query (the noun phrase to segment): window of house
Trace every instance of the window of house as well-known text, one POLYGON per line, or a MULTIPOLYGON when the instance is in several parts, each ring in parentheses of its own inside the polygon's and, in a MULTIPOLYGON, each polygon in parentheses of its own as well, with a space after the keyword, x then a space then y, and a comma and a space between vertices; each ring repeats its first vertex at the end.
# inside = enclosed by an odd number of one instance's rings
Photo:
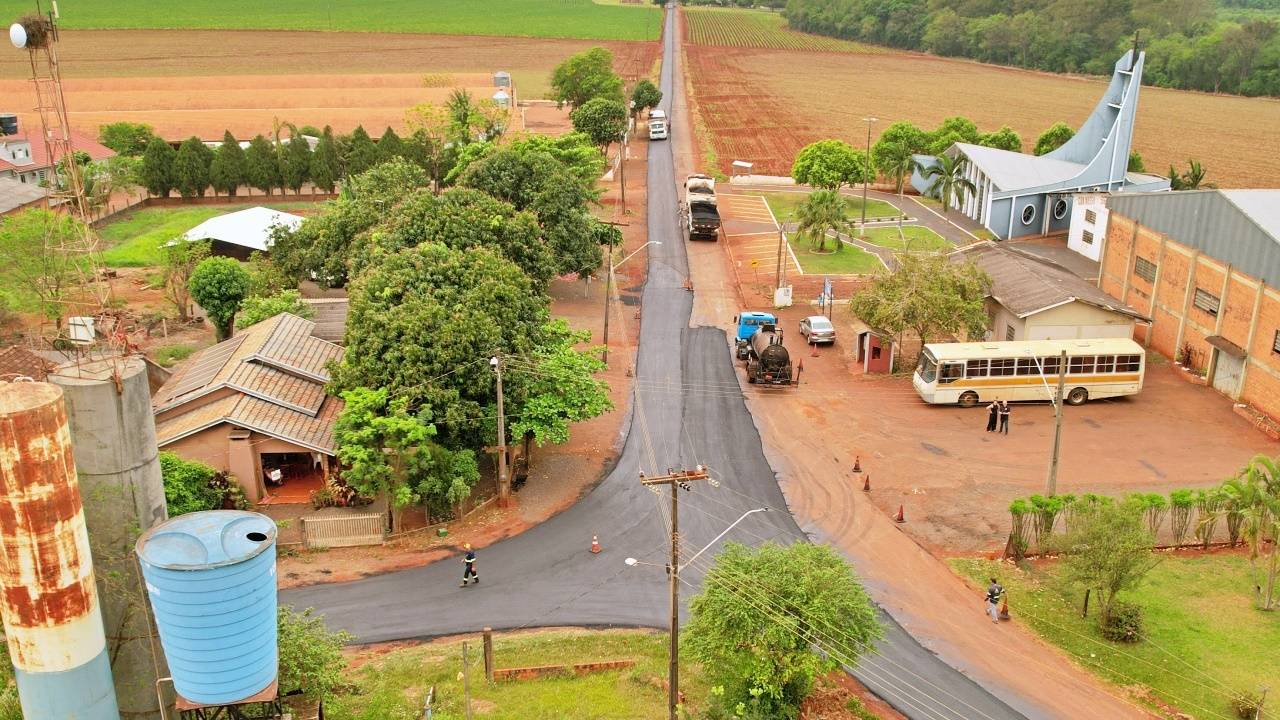
POLYGON ((1090 231, 1086 230, 1082 232, 1082 241, 1086 244, 1093 244, 1094 240, 1094 234, 1090 231))
POLYGON ((1006 334, 1005 332, 1006 341, 1011 341, 1015 340, 1015 335, 1016 335, 1014 327, 1011 325, 1006 325, 1006 334))
POLYGON ((1096 224, 1096 212, 1093 210, 1086 210, 1084 214, 1084 218, 1086 223, 1092 224, 1096 224))
POLYGON ((1220 301, 1218 297, 1201 289, 1197 288, 1194 296, 1193 303, 1194 307, 1212 315, 1217 315, 1219 311, 1219 305, 1220 301))
POLYGON ((1157 268, 1156 264, 1139 256, 1135 262, 1135 274, 1139 277, 1151 283, 1155 282, 1157 268))
POLYGON ((1034 221, 1036 214, 1036 209, 1034 205, 1026 205, 1023 210, 1021 215, 1022 223, 1025 225, 1029 225, 1034 221))
POLYGON ((1068 208, 1068 202, 1064 199, 1058 199, 1053 206, 1053 217, 1058 220, 1062 219, 1066 216, 1068 208))

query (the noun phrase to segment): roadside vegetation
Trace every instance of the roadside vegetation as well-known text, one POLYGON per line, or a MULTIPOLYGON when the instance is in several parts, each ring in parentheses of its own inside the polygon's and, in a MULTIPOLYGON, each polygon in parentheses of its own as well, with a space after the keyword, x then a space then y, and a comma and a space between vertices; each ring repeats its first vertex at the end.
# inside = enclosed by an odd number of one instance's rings
POLYGON ((797 233, 788 233, 787 238, 791 249, 806 275, 870 274, 884 269, 884 265, 877 256, 859 248, 846 246, 838 253, 832 251, 820 254, 812 252, 812 240, 797 233))
MULTIPOLYGON (((807 193, 795 191, 765 191, 744 193, 742 194, 764 197, 779 224, 797 222, 797 209, 806 199, 807 193)), ((866 205, 868 218, 896 217, 902 213, 890 203, 870 198, 866 205)), ((847 217, 851 220, 860 219, 862 210, 862 200, 860 196, 845 196, 847 217)))

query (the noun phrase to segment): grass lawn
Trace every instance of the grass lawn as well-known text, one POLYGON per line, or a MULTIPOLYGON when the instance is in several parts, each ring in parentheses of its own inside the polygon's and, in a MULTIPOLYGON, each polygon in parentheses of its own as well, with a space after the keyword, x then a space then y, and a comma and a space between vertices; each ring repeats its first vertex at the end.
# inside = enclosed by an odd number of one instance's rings
MULTIPOLYGON (((780 191, 782 192, 754 192, 746 194, 764 197, 779 223, 796 222, 796 210, 809 194, 802 192, 780 191)), ((867 208, 867 217, 895 217, 901 212, 890 203, 874 199, 868 199, 867 208)), ((846 196, 849 220, 859 220, 861 216, 862 198, 846 196)))
POLYGON ((228 205, 180 207, 173 208, 155 207, 145 208, 102 226, 98 231, 104 245, 103 262, 107 267, 148 267, 160 265, 163 261, 162 250, 163 245, 210 218, 262 204, 283 211, 316 207, 314 202, 275 202, 269 203, 248 203, 242 206, 228 205))
MULTIPOLYGON (((832 274, 868 274, 885 267, 878 257, 859 248, 845 245, 841 251, 827 254, 811 254, 810 249, 810 241, 806 238, 800 238, 794 233, 788 233, 787 239, 804 272, 811 275, 832 274)), ((831 248, 832 244, 829 238, 825 246, 831 248)))
POLYGON ((1250 587, 1248 559, 1237 553, 1216 553, 1181 557, 1169 555, 1151 571, 1142 586, 1121 597, 1144 608, 1146 639, 1136 644, 1113 643, 1102 638, 1097 629, 1095 609, 1087 620, 1079 616, 1084 591, 1067 586, 1058 576, 1054 565, 1037 565, 1025 571, 987 560, 957 559, 950 561, 954 569, 985 587, 987 577, 996 576, 1007 589, 1011 614, 1050 642, 1065 650, 1078 662, 1120 686, 1139 684, 1149 686, 1160 699, 1197 718, 1235 718, 1230 696, 1241 691, 1257 692, 1260 686, 1271 684, 1273 695, 1280 667, 1280 615, 1256 610, 1250 587))
MULTIPOLYGON (((623 40, 657 40, 662 26, 662 9, 649 3, 631 6, 598 4, 589 0, 489 0, 485 2, 423 2, 419 0, 369 0, 351 1, 278 0, 266 4, 252 0, 184 0, 177 14, 163 4, 138 0, 63 0, 59 6, 64 29, 255 29, 417 33, 623 40)), ((0 0, 0 17, 16 18, 33 9, 30 0, 0 0)))
MULTIPOLYGON (((667 635, 658 632, 636 631, 591 632, 568 630, 494 637, 495 666, 505 668, 624 659, 636 659, 634 668, 591 674, 485 684, 479 639, 469 642, 470 676, 473 712, 488 720, 527 720, 573 718, 591 718, 595 720, 641 720, 666 718, 667 635)), ((359 690, 325 701, 326 717, 335 720, 415 720, 421 717, 423 700, 430 687, 436 686, 435 716, 443 718, 465 718, 461 673, 461 641, 428 644, 394 651, 376 657, 347 676, 359 690)), ((695 665, 681 668, 681 687, 690 706, 699 707, 710 691, 695 665)))
POLYGON ((875 227, 866 229, 865 238, 868 242, 897 251, 903 251, 909 249, 913 252, 928 252, 955 247, 929 228, 918 226, 903 225, 901 238, 897 227, 875 227), (906 242, 902 241, 905 236, 906 242))

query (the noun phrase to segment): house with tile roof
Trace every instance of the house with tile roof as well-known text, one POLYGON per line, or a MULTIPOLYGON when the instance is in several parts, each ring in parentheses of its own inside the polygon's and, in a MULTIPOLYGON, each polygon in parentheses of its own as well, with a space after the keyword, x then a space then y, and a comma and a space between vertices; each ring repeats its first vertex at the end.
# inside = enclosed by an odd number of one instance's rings
POLYGON ((7 381, 22 377, 42 382, 46 379, 48 373, 56 369, 57 363, 47 359, 32 351, 16 346, 11 346, 0 351, 0 381, 7 381))
POLYGON ((335 463, 334 423, 344 404, 324 391, 330 377, 327 364, 342 360, 343 348, 313 335, 315 323, 285 312, 240 331, 235 336, 192 355, 152 397, 159 446, 189 460, 202 462, 237 478, 251 502, 274 501, 308 502, 310 491, 322 487, 335 463))
POLYGON ((45 206, 47 195, 45 188, 37 185, 25 183, 6 177, 0 177, 0 216, 17 213, 29 208, 37 208, 45 206))
MULTIPOLYGON (((0 134, 0 178, 9 178, 26 184, 37 185, 47 180, 53 169, 53 164, 50 160, 48 147, 41 133, 39 131, 6 135, 0 134)), ((71 137, 73 146, 77 152, 86 152, 93 161, 99 161, 115 156, 115 152, 99 143, 87 135, 72 130, 71 137)))

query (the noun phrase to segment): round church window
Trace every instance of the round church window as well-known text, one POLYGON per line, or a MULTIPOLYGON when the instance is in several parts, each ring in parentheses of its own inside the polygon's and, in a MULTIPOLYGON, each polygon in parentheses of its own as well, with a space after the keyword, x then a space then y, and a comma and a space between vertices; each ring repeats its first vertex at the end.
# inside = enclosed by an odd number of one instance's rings
POLYGON ((1058 220, 1062 219, 1066 216, 1068 207, 1067 201, 1064 199, 1059 199, 1054 203, 1053 213, 1053 217, 1058 220))
POLYGON ((1022 212, 1022 223, 1025 225, 1029 225, 1034 221, 1036 214, 1036 210, 1035 206, 1030 204, 1025 206, 1022 212))

